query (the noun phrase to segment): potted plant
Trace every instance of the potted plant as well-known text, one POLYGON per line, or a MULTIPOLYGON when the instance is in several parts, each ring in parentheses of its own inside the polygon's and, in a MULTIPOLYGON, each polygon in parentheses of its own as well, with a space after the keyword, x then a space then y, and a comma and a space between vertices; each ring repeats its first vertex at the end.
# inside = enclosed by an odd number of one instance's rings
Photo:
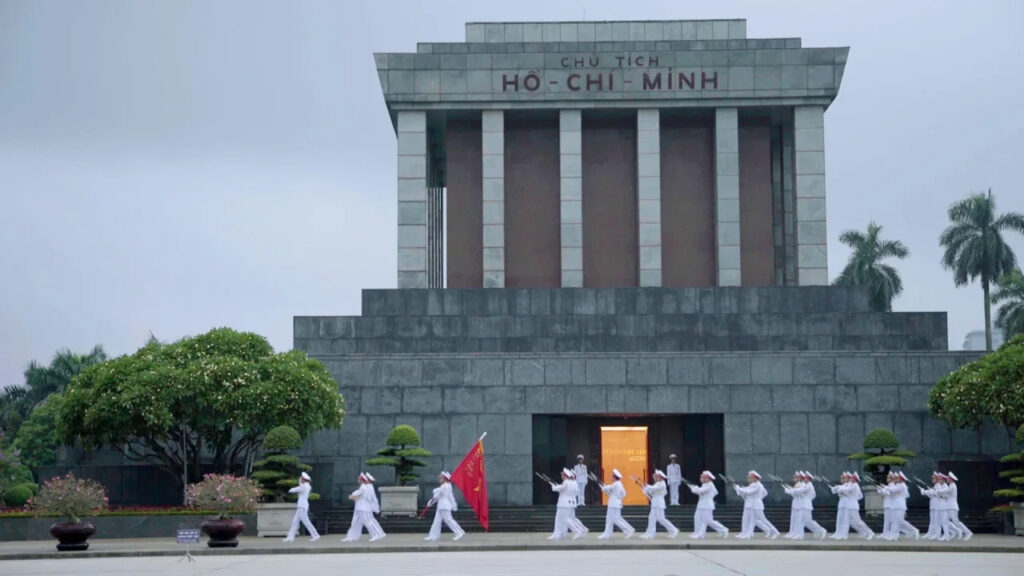
MULTIPOLYGON (((312 467, 300 462, 299 458, 287 452, 302 445, 302 438, 296 430, 289 426, 279 426, 269 431, 261 445, 266 457, 253 463, 254 470, 249 477, 260 485, 261 492, 260 503, 256 511, 258 536, 286 536, 296 507, 288 501, 295 501, 297 496, 289 494, 288 490, 296 485, 301 472, 312 472, 312 467)), ((309 493, 309 500, 316 500, 320 497, 318 493, 309 493)))
POLYGON ((388 466, 394 469, 396 486, 380 488, 381 504, 381 516, 405 515, 415 516, 418 509, 418 486, 409 486, 418 476, 415 472, 416 467, 425 467, 426 463, 417 458, 431 456, 430 452, 422 448, 420 436, 410 425, 398 425, 390 432, 386 440, 386 447, 377 451, 378 456, 367 461, 366 464, 372 466, 388 466))
MULTIPOLYGON (((1005 498, 1010 500, 1009 506, 1013 513, 1014 530, 1016 535, 1024 537, 1024 451, 1008 454, 1001 459, 1002 463, 1011 465, 1011 469, 1000 472, 1000 477, 1008 479, 1012 487, 996 490, 993 495, 1000 498, 1005 498)), ((1018 445, 1024 446, 1024 423, 1016 429, 1015 440, 1018 445)))
MULTIPOLYGON (((877 428, 869 432, 866 436, 863 443, 864 451, 855 453, 848 456, 848 460, 855 461, 863 461, 863 470, 878 484, 885 484, 887 475, 893 466, 905 466, 908 459, 914 458, 916 454, 908 450, 900 449, 898 439, 892 431, 882 428, 877 428)), ((867 515, 880 515, 883 509, 881 496, 877 492, 875 485, 864 486, 865 504, 865 511, 867 515)))
POLYGON ((62 517, 67 521, 54 523, 49 531, 59 542, 57 546, 58 551, 76 551, 87 550, 89 546, 87 540, 95 531, 95 526, 89 522, 82 521, 82 517, 108 507, 108 502, 103 485, 92 480, 76 478, 71 472, 65 476, 53 478, 44 483, 37 496, 28 501, 30 508, 40 515, 49 515, 62 517))
POLYGON ((255 510, 260 491, 256 483, 247 478, 227 475, 207 474, 203 480, 188 487, 188 505, 203 509, 218 511, 218 517, 202 522, 201 529, 209 536, 208 547, 237 547, 238 543, 237 536, 245 530, 244 521, 228 516, 233 513, 240 514, 251 513, 255 510))

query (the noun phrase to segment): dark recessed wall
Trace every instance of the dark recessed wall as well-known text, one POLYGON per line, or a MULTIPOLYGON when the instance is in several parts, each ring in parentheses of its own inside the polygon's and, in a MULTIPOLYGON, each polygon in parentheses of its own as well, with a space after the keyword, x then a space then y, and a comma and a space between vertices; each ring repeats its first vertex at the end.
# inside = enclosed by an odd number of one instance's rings
POLYGON ((637 161, 635 115, 616 117, 598 117, 584 115, 582 129, 583 259, 584 287, 632 287, 638 285, 637 161))
POLYGON ((715 270, 715 200, 713 119, 663 116, 660 128, 661 154, 662 256, 662 285, 669 287, 708 287, 716 285, 715 270))
POLYGON ((446 126, 447 178, 447 288, 482 288, 483 278, 482 213, 482 143, 481 122, 479 118, 469 119, 449 119, 446 126))
POLYGON ((771 170, 771 136, 769 123, 747 122, 741 122, 739 129, 739 153, 741 270, 742 286, 772 286, 775 281, 771 170))
POLYGON ((559 128, 557 116, 528 117, 506 114, 505 121, 505 215, 506 288, 554 288, 560 286, 561 265, 560 254, 560 195, 559 128))

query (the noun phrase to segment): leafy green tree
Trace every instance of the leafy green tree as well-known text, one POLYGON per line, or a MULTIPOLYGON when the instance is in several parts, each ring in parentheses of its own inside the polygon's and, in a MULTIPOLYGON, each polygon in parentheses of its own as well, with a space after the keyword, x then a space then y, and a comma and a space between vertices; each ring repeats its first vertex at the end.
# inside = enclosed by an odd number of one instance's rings
POLYGON ((168 344, 152 341, 134 354, 118 357, 88 368, 70 384, 60 411, 58 432, 63 442, 79 441, 86 450, 108 445, 121 451, 127 458, 154 463, 180 479, 187 467, 189 483, 198 481, 206 471, 241 473, 268 431, 279 424, 287 424, 304 436, 318 429, 340 427, 344 416, 344 401, 323 364, 298 350, 275 354, 266 339, 258 335, 223 328, 168 344))
MULTIPOLYGON (((0 501, 4 498, 5 493, 16 486, 30 484, 34 481, 32 475, 28 468, 20 462, 20 456, 17 450, 8 448, 6 449, 0 449, 0 501)), ((3 440, 3 434, 0 430, 0 440, 3 440)))
POLYGON ((39 466, 51 465, 56 462, 57 449, 60 445, 60 440, 57 433, 58 418, 63 398, 62 394, 54 393, 37 405, 19 429, 13 445, 21 454, 21 462, 38 475, 39 466))
POLYGON ((1014 231, 1024 234, 1024 216, 1013 211, 997 216, 995 201, 989 189, 988 194, 976 194, 953 204, 947 212, 951 223, 940 235, 940 244, 944 249, 942 263, 944 267, 953 271, 955 286, 963 286, 977 278, 981 281, 984 299, 984 316, 986 336, 986 350, 992 351, 990 285, 1016 267, 1016 259, 1012 250, 1002 237, 1003 231, 1014 231))
POLYGON ((932 415, 947 422, 952 428, 976 428, 988 421, 1007 427, 1009 432, 1024 423, 1024 335, 1018 335, 994 352, 963 366, 940 380, 930 392, 928 406, 932 415))
POLYGON ((19 428, 36 406, 52 394, 64 392, 72 378, 88 367, 106 360, 106 355, 101 346, 97 345, 90 351, 84 354, 78 354, 66 349, 59 350, 48 366, 43 366, 33 360, 24 372, 25 386, 7 386, 0 394, 0 427, 6 431, 10 441, 14 440, 19 428))
POLYGON ((1002 304, 997 311, 996 326, 1003 329, 1007 341, 1019 334, 1024 334, 1024 275, 1019 268, 1005 275, 1000 279, 992 296, 991 300, 993 304, 1002 304))
POLYGON ((888 258, 905 259, 909 254, 909 250, 899 241, 880 239, 881 226, 871 221, 866 233, 855 230, 848 230, 839 237, 840 241, 853 249, 848 262, 833 284, 840 286, 868 286, 870 293, 870 302, 873 309, 880 311, 891 311, 893 299, 901 293, 903 288, 901 279, 895 268, 882 262, 888 258))
POLYGON ((871 475, 878 482, 883 483, 892 466, 905 466, 908 459, 915 458, 916 454, 908 450, 900 449, 898 439, 894 433, 887 429, 879 428, 871 431, 866 435, 863 445, 864 451, 849 455, 848 460, 863 461, 864 470, 871 475))
MULTIPOLYGON (((1012 501, 1024 501, 1024 451, 1009 454, 1001 458, 1002 463, 1010 465, 1010 469, 1000 471, 999 477, 1006 479, 1011 483, 1011 487, 997 490, 992 494, 1000 498, 1006 498, 1012 501)), ((1015 441, 1018 446, 1024 448, 1024 423, 1016 429, 1015 441)))
POLYGON ((409 425, 398 425, 390 432, 386 440, 386 447, 377 451, 378 457, 367 460, 366 464, 372 466, 385 466, 392 467, 395 472, 396 483, 400 486, 404 486, 413 481, 418 477, 414 469, 418 467, 425 467, 426 463, 418 458, 431 456, 430 452, 420 447, 421 441, 419 434, 409 425))
MULTIPOLYGON (((301 463, 298 457, 287 452, 299 448, 302 443, 302 438, 296 430, 289 426, 279 426, 269 431, 263 441, 262 448, 266 455, 260 460, 253 463, 254 472, 249 477, 260 485, 262 499, 270 503, 284 500, 296 500, 298 496, 289 494, 288 490, 296 485, 301 472, 312 472, 312 466, 301 463)), ((318 494, 310 492, 309 499, 314 500, 320 498, 318 494)))

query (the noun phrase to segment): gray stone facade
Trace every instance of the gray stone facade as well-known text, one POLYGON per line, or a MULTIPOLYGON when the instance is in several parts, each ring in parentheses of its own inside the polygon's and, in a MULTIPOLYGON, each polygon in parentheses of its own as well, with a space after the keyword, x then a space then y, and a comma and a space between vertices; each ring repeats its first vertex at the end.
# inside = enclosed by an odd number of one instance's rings
POLYGON ((425 448, 434 452, 426 476, 455 467, 484 430, 490 500, 493 505, 532 505, 532 416, 536 414, 596 415, 723 414, 725 473, 739 477, 752 468, 784 476, 801 467, 832 476, 850 467, 844 456, 859 449, 866 431, 876 427, 892 428, 906 447, 919 453, 909 471, 926 476, 940 459, 967 459, 1010 449, 1005 431, 954 432, 925 413, 929 390, 937 379, 977 355, 946 351, 945 314, 884 314, 868 312, 864 293, 849 288, 726 288, 722 289, 398 290, 364 291, 363 317, 296 317, 295 346, 322 360, 338 383, 350 410, 341 430, 317 432, 304 448, 318 471, 318 485, 332 485, 326 496, 342 503, 353 478, 395 424, 410 424, 422 433, 425 448), (681 343, 690 340, 717 343, 718 349, 665 349, 664 342, 681 343), (564 343, 566 350, 537 350, 546 337, 564 343), (860 333, 862 350, 834 348, 860 333), (389 352, 382 348, 411 346, 410 342, 428 342, 415 351, 389 352), (762 350, 774 338, 784 339, 788 347, 772 351, 762 350), (602 343, 606 350, 585 349, 602 343))

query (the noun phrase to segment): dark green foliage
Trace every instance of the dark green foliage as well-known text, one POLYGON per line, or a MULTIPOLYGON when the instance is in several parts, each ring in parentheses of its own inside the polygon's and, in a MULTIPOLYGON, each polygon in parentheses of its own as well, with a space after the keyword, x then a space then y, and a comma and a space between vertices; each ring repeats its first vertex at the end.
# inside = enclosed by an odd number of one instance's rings
MULTIPOLYGON (((1000 472, 1000 477, 1009 480, 1011 487, 997 490, 992 494, 999 498, 1005 498, 1012 501, 1024 501, 1024 465, 1024 451, 1020 451, 1004 456, 1000 461, 1005 464, 1009 465, 1009 469, 1000 472)), ((1015 439, 1018 446, 1024 448, 1024 424, 1022 424, 1016 429, 1015 439)))
POLYGON ((57 424, 63 397, 61 393, 53 393, 35 407, 19 429, 13 446, 20 451, 22 463, 35 472, 40 466, 51 465, 56 462, 57 449, 61 443, 57 433, 57 424))
POLYGON ((944 267, 953 271, 955 286, 963 286, 976 279, 981 279, 984 301, 984 315, 986 334, 986 349, 992 351, 990 286, 1016 267, 1016 259, 1012 250, 1003 238, 1002 233, 1006 231, 1024 232, 1024 216, 1014 212, 997 215, 995 202, 990 190, 986 193, 975 194, 950 206, 948 213, 951 224, 940 235, 940 244, 944 249, 942 263, 944 267))
POLYGON ((395 472, 396 483, 400 486, 406 486, 409 482, 413 482, 419 476, 415 472, 416 467, 425 467, 426 463, 418 459, 431 456, 431 452, 420 447, 421 442, 420 437, 413 427, 406 425, 398 425, 390 432, 386 440, 386 447, 377 451, 378 457, 367 460, 366 464, 372 466, 385 466, 392 467, 395 472))
MULTIPOLYGON (((1024 423, 1024 335, 1018 335, 1003 345, 998 350, 962 367, 941 379, 930 392, 928 406, 932 415, 947 422, 952 428, 976 428, 989 421, 1012 428, 1024 423)), ((1024 444, 1022 436, 1017 442, 1024 444)))
POLYGON ((882 227, 872 222, 868 226, 866 234, 855 230, 848 230, 839 237, 840 241, 851 248, 852 252, 846 266, 833 283, 838 286, 866 286, 869 290, 869 300, 873 309, 880 311, 890 311, 893 299, 903 291, 901 278, 895 268, 882 262, 888 258, 904 259, 909 255, 909 251, 900 241, 882 240, 880 234, 882 227))
POLYGON ((992 304, 1003 304, 998 308, 995 322, 997 327, 1003 329, 1007 341, 1020 334, 1024 334, 1024 275, 1019 268, 1003 276, 997 283, 996 289, 992 295, 992 304))
MULTIPOLYGON (((298 484, 301 472, 312 472, 312 467, 302 463, 299 458, 286 452, 301 447, 302 439, 296 430, 289 426, 278 426, 268 432, 262 444, 262 448, 266 454, 264 458, 253 463, 254 471, 249 477, 261 487, 261 500, 265 502, 278 502, 286 500, 295 500, 297 497, 288 493, 290 489, 298 484)), ((319 494, 311 493, 309 497, 311 501, 319 498, 319 494)))
POLYGON ((4 503, 9 507, 15 507, 19 508, 24 506, 33 495, 31 488, 25 484, 21 484, 13 487, 5 491, 4 496, 4 503))
POLYGON ((907 460, 913 458, 917 455, 908 450, 899 449, 898 439, 893 432, 887 429, 880 428, 869 431, 863 442, 864 451, 848 455, 848 460, 863 460, 863 469, 878 482, 884 482, 891 468, 895 466, 906 466, 907 460))

